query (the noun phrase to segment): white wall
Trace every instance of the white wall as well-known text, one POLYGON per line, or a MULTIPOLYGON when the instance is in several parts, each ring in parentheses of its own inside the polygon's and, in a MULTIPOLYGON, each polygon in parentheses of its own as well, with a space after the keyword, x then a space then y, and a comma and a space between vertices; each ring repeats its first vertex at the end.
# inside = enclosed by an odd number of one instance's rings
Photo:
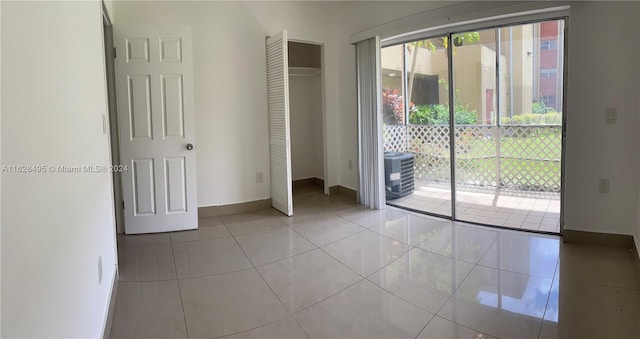
MULTIPOLYGON (((290 38, 327 44, 330 38, 330 25, 326 25, 335 4, 272 2, 247 3, 239 2, 139 2, 116 1, 115 6, 116 17, 114 25, 133 24, 188 24, 192 26, 193 41, 196 129, 198 198, 198 206, 215 206, 269 198, 269 164, 266 86, 265 36, 276 33, 284 29, 288 30, 290 38), (254 181, 258 171, 264 172, 265 182, 258 184, 254 181)), ((338 161, 334 145, 328 157, 329 165, 338 161)), ((337 183, 338 177, 337 169, 331 169, 329 173, 330 182, 337 183)), ((328 106, 336 99, 327 97, 328 106)), ((338 138, 336 134, 327 140, 338 138)), ((325 44, 328 51, 332 48, 325 44)))
POLYGON ((318 178, 323 179, 323 147, 322 124, 322 107, 321 76, 289 76, 290 100, 291 147, 292 163, 292 179, 295 180, 311 178, 318 178))
POLYGON ((616 3, 585 2, 571 7, 569 42, 567 120, 566 191, 565 228, 569 229, 609 233, 634 234, 638 202, 638 188, 640 172, 638 139, 640 83, 636 71, 640 53, 638 41, 640 14, 638 2, 616 3), (604 112, 606 107, 616 107, 618 111, 617 125, 604 124, 604 112), (610 194, 597 194, 599 178, 610 178, 610 194))
MULTIPOLYGON (((357 189, 357 120, 354 46, 348 41, 352 34, 399 18, 451 4, 450 2, 353 2, 344 4, 304 2, 217 3, 165 2, 115 2, 116 24, 133 23, 180 23, 193 25, 197 121, 199 206, 209 206, 263 199, 269 197, 269 183, 255 184, 255 172, 264 171, 268 180, 268 161, 264 64, 264 36, 287 28, 292 38, 325 43, 325 58, 329 184, 357 189), (349 160, 355 165, 348 168, 349 160)), ((637 41, 638 27, 638 3, 585 2, 572 4, 569 43, 568 115, 566 179, 566 229, 628 234, 640 233, 638 190, 640 179, 638 128, 638 78, 634 75, 639 54, 637 41), (612 106, 618 107, 618 124, 611 126, 604 125, 604 108, 612 106), (611 193, 603 195, 597 193, 597 178, 611 178, 611 193)))
MULTIPOLYGON (((2 337, 99 337, 103 328, 116 264, 115 241, 111 178, 109 174, 6 174, 2 175, 1 197, 2 249, 2 304, 3 316, 2 337), (98 255, 103 259, 103 283, 98 283, 98 255)), ((102 133, 102 114, 106 112, 101 11, 99 2, 13 2, 1 1, 2 46, 2 102, 1 165, 62 165, 109 164, 108 136, 102 133)))

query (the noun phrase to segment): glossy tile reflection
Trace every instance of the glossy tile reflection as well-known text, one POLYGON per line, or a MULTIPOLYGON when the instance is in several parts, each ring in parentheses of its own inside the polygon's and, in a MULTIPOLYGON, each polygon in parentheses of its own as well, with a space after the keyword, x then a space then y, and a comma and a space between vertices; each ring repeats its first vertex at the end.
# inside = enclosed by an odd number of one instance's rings
POLYGON ((505 231, 500 233, 497 238, 483 257, 477 264, 503 270, 548 278, 553 278, 558 260, 560 247, 560 240, 556 237, 537 235, 512 231, 505 231))
POLYGON ((371 231, 366 230, 322 248, 328 253, 364 277, 378 270, 408 251, 409 247, 401 242, 390 239, 371 231))
POLYGON ((425 216, 393 208, 376 211, 365 209, 344 198, 328 197, 309 189, 294 197, 295 217, 286 217, 271 209, 249 213, 200 219, 198 231, 118 237, 120 281, 111 336, 115 338, 185 337, 210 338, 229 335, 234 338, 553 338, 640 338, 640 282, 634 253, 628 249, 566 244, 558 237, 487 228, 425 216))
POLYGON ((433 315, 398 298, 369 282, 365 280, 350 288, 326 300, 296 314, 296 318, 311 337, 328 338, 414 338, 433 315))
POLYGON ((417 245, 419 248, 453 258, 475 264, 479 261, 493 243, 497 236, 498 232, 477 227, 467 226, 461 223, 449 223, 447 226, 442 228, 436 233, 417 245))
POLYGON ((370 280, 392 293, 424 309, 433 313, 437 312, 474 266, 470 264, 415 248, 408 253, 369 277, 370 280))
POLYGON ((493 269, 477 265, 440 311, 438 315, 464 326, 476 329, 493 336, 507 338, 536 338, 540 327, 553 280, 493 269))
POLYGON ((440 219, 425 216, 405 215, 405 216, 386 221, 370 228, 370 230, 399 241, 414 246, 430 238, 440 230, 451 223, 448 221, 444 222, 440 219))

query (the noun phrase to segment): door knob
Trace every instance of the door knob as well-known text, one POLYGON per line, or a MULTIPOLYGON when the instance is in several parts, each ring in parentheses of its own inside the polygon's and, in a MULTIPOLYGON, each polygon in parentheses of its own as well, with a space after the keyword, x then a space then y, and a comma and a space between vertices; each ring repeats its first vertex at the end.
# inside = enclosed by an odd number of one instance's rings
POLYGON ((195 147, 190 143, 186 145, 186 149, 190 151, 195 147))

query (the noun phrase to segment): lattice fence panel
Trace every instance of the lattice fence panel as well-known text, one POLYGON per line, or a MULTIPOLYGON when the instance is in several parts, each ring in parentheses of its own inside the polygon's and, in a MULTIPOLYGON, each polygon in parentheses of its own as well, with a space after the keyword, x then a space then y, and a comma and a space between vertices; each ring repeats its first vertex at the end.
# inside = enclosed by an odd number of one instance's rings
POLYGON ((502 126, 501 131, 501 171, 500 175, 502 188, 520 191, 560 192, 561 154, 561 126, 502 126))
POLYGON ((408 130, 409 138, 408 151, 414 153, 415 163, 415 178, 418 179, 440 182, 450 182, 450 170, 449 166, 450 162, 450 149, 449 127, 436 125, 410 125, 408 130))
MULTIPOLYGON (((500 187, 507 190, 528 191, 560 192, 561 126, 455 126, 456 146, 456 180, 458 185, 481 187, 500 187)), ((395 125, 384 127, 384 151, 410 152, 414 154, 415 162, 415 178, 435 182, 450 182, 449 127, 433 125, 395 125)))
POLYGON ((407 130, 410 125, 384 125, 383 136, 384 152, 388 151, 407 152, 407 130))
POLYGON ((456 126, 455 129, 456 173, 456 183, 460 185, 487 186, 496 187, 498 180, 498 165, 496 157, 496 139, 498 136, 498 127, 490 126, 456 126))

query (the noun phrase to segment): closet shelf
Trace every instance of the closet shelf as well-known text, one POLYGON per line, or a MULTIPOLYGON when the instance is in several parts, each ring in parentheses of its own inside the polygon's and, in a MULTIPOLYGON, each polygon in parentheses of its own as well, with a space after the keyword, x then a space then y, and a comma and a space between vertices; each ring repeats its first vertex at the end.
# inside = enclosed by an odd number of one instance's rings
POLYGON ((292 76, 317 76, 321 75, 321 70, 320 68, 312 67, 289 67, 289 75, 292 76))

